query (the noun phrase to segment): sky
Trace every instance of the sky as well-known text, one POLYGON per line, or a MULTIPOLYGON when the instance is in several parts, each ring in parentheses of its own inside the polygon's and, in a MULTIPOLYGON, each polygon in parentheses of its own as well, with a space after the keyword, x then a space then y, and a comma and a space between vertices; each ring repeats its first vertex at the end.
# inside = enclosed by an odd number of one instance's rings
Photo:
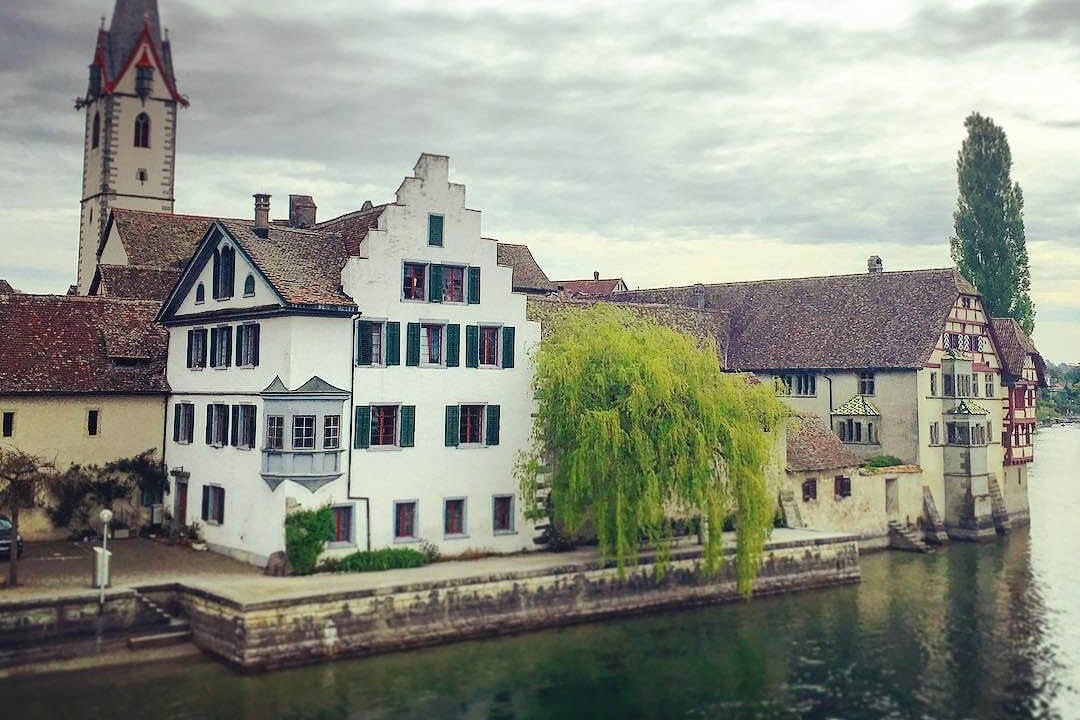
MULTIPOLYGON (((248 217, 254 192, 271 192, 275 218, 286 214, 288 193, 313 194, 320 220, 389 199, 422 151, 451 155, 451 179, 467 185, 467 206, 481 210, 484 236, 528 245, 551 279, 622 276, 631 288, 866 271, 867 256, 880 254, 887 270, 950 266, 948 244, 956 201, 956 157, 971 110, 991 116, 1009 135, 1015 180, 1023 186, 1038 346, 1050 362, 1080 361, 1080 4, 1072 0, 1022 2, 702 1, 683 2, 483 0, 427 2, 159 0, 162 24, 169 28, 179 89, 192 103, 178 118, 176 212, 248 217)), ((0 276, 24 292, 62 292, 74 281, 84 122, 72 103, 85 89, 99 18, 112 13, 112 0, 23 0, 0 3, 0 276)))

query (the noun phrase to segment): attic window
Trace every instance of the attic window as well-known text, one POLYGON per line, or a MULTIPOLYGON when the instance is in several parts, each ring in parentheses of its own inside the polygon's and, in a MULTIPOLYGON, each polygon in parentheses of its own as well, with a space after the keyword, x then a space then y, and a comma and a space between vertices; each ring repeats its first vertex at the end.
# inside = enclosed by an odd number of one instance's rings
POLYGON ((205 289, 203 283, 199 283, 196 288, 195 297, 195 303, 198 304, 205 302, 205 289))
POLYGON ((254 278, 252 274, 247 274, 244 285, 244 293, 243 293, 245 297, 251 297, 255 295, 255 282, 254 278))

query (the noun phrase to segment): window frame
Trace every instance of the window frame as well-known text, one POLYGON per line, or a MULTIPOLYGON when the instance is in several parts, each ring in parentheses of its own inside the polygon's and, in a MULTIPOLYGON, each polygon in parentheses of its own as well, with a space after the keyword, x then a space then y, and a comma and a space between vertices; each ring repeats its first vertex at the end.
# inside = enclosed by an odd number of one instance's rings
POLYGON ((217 484, 209 483, 205 486, 208 488, 208 503, 206 523, 210 525, 223 526, 223 510, 225 495, 225 488, 217 484))
MULTIPOLYGON (((401 403, 387 403, 375 404, 370 404, 370 425, 367 449, 384 450, 400 448, 401 414, 401 403), (391 442, 387 443, 380 442, 376 443, 376 411, 382 409, 393 409, 393 425, 391 442)), ((383 433, 380 426, 378 436, 381 440, 383 433)), ((381 415, 379 424, 381 427, 381 415)))
POLYGON ((493 535, 512 535, 517 534, 516 519, 516 502, 514 494, 495 494, 492 498, 492 525, 493 535), (508 501, 508 510, 507 515, 508 523, 508 527, 501 529, 497 527, 498 511, 498 504, 500 500, 504 500, 508 501))
POLYGON ((222 403, 209 403, 213 408, 211 434, 211 447, 218 448, 226 447, 229 443, 229 425, 230 405, 222 403))
MULTIPOLYGON (((190 445, 194 443, 194 425, 195 407, 194 403, 186 402, 179 402, 174 404, 180 407, 179 427, 177 431, 177 444, 190 445)), ((174 413, 174 423, 176 418, 174 413)))
POLYGON ((858 394, 862 396, 874 396, 876 389, 876 375, 874 371, 860 371, 858 375, 858 394))
POLYGON ((806 478, 801 484, 802 497, 804 503, 814 502, 816 503, 818 499, 817 490, 817 486, 818 482, 817 478, 806 478))
POLYGON ((205 287, 203 282, 198 282, 196 288, 194 298, 194 304, 199 305, 205 303, 205 287))
POLYGON ((445 247, 445 215, 442 214, 428 213, 428 232, 427 245, 430 247, 445 247), (439 222, 438 233, 438 242, 433 242, 434 234, 433 220, 437 218, 439 222))
POLYGON ((91 438, 101 437, 101 411, 99 407, 87 408, 86 417, 85 436, 91 438), (91 420, 93 426, 91 429, 91 420))
POLYGON ((835 500, 840 501, 851 497, 852 493, 851 478, 843 475, 838 475, 834 477, 834 496, 835 500))
POLYGON ((254 275, 249 272, 245 278, 242 296, 246 298, 254 297, 256 293, 256 287, 254 275), (250 284, 250 293, 248 288, 250 284))
POLYGON ((458 447, 470 448, 485 447, 485 436, 486 414, 487 403, 460 403, 458 406, 458 447), (479 423, 477 429, 478 441, 474 442, 467 441, 462 439, 466 431, 465 414, 466 408, 475 408, 479 416, 479 423))
POLYGON ((217 333, 209 332, 210 343, 208 365, 215 370, 223 370, 231 367, 231 347, 233 340, 232 325, 215 325, 211 330, 217 329, 217 333))
POLYGON ((431 294, 429 285, 430 263, 404 260, 402 266, 401 300, 405 302, 428 302, 431 294), (410 298, 408 295, 406 282, 410 277, 419 279, 420 287, 419 297, 415 296, 416 289, 415 284, 412 289, 414 296, 410 298), (414 269, 419 269, 419 275, 409 275, 410 268, 414 269))
POLYGON ((284 451, 284 415, 276 414, 268 414, 266 417, 266 431, 264 439, 264 449, 284 451), (272 423, 279 426, 275 428, 270 427, 272 423), (276 438, 276 444, 273 443, 276 438))
POLYGON ((209 341, 210 333, 208 328, 202 327, 189 329, 189 335, 193 340, 190 344, 191 350, 188 359, 189 365, 188 369, 194 371, 201 371, 205 369, 209 366, 209 341), (197 338, 198 344, 194 341, 197 338))
POLYGON ((329 414, 323 416, 322 450, 341 450, 341 414, 329 414), (333 445, 329 445, 331 427, 333 427, 333 445), (334 420, 332 425, 330 420, 334 420))
POLYGON ((15 436, 16 428, 16 410, 3 410, 0 414, 0 437, 11 438, 15 436))
POLYGON ((133 147, 147 149, 151 149, 150 138, 151 119, 146 112, 140 112, 136 117, 134 121, 134 134, 133 147))
POLYGON ((354 349, 354 367, 361 368, 385 368, 386 338, 387 319, 357 319, 356 345, 354 349), (375 344, 376 333, 372 333, 372 342, 371 363, 361 363, 359 353, 361 345, 360 333, 361 329, 370 330, 373 326, 377 328, 378 344, 378 349, 376 353, 375 344))
POLYGON ((335 538, 328 541, 326 545, 327 549, 347 548, 356 546, 356 528, 357 516, 355 508, 355 504, 349 503, 342 503, 330 505, 333 516, 335 538), (348 539, 343 540, 337 539, 341 526, 338 513, 342 511, 347 511, 349 515, 347 524, 348 534, 348 539))
POLYGON ((419 498, 393 500, 391 523, 393 538, 393 542, 396 544, 416 543, 420 541, 418 525, 419 525, 419 498), (412 535, 399 535, 399 524, 398 526, 399 513, 398 508, 405 505, 412 505, 412 535))
POLYGON ((478 368, 500 368, 501 364, 502 324, 486 323, 477 323, 477 364, 478 368), (485 363, 483 350, 485 330, 490 331, 494 334, 495 342, 493 351, 494 357, 494 363, 485 363))
POLYGON ((237 446, 239 449, 250 450, 256 448, 257 438, 257 410, 255 405, 251 403, 240 403, 237 417, 239 426, 237 429, 237 446))
POLYGON ((249 322, 237 325, 235 331, 237 344, 235 362, 235 366, 239 368, 255 368, 254 359, 258 353, 261 331, 257 322, 249 322))
POLYGON ((463 539, 469 537, 468 528, 468 505, 466 496, 443 497, 443 539, 463 539), (461 514, 460 518, 461 528, 460 532, 449 532, 449 520, 448 511, 451 503, 461 503, 461 514))
POLYGON ((317 420, 317 415, 306 415, 298 414, 291 416, 292 421, 291 426, 292 430, 291 437, 291 449, 296 450, 316 450, 317 420), (307 420, 310 420, 310 445, 297 443, 298 436, 297 431, 302 430, 301 440, 306 443, 308 441, 307 434, 307 420), (298 421, 305 421, 301 426, 298 421))
POLYGON ((420 367, 446 367, 447 355, 447 322, 439 320, 425 320, 421 319, 418 323, 420 327, 420 367), (433 363, 430 359, 430 328, 437 328, 439 332, 439 359, 433 363))
POLYGON ((467 304, 468 297, 467 292, 467 286, 468 266, 466 265, 439 263, 441 270, 442 289, 440 287, 441 302, 451 304, 467 304), (460 271, 461 276, 460 281, 460 299, 451 299, 447 292, 447 282, 450 276, 450 271, 460 271))

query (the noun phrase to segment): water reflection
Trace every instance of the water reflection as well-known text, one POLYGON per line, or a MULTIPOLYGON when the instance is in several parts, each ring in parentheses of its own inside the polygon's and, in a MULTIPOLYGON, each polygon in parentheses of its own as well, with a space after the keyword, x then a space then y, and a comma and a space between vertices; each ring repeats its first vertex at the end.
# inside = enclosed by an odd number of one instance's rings
POLYGON ((1072 521, 1080 509, 1080 490, 1075 468, 1080 467, 1080 427, 1039 432, 1036 464, 1030 477, 1033 529, 1017 531, 988 545, 959 544, 929 556, 885 553, 864 557, 861 585, 644 618, 578 627, 305 668, 261 676, 239 676, 213 662, 201 661, 0 682, 5 708, 33 718, 65 717, 75 708, 84 717, 143 718, 450 718, 687 717, 691 718, 1080 717, 1077 673, 1080 668, 1080 578, 1072 521))

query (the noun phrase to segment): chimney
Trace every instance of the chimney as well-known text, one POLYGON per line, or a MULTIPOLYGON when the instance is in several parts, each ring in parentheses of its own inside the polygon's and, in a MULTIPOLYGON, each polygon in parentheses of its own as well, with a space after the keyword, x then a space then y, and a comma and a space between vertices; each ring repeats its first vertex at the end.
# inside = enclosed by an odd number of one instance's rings
POLYGON ((270 195, 263 193, 257 193, 253 195, 254 199, 254 229, 256 236, 264 239, 268 237, 270 206, 270 195))
POLYGON ((868 258, 867 265, 868 272, 872 274, 881 273, 883 270, 883 262, 880 256, 873 255, 868 258))
POLYGON ((594 271, 593 275, 593 279, 594 281, 598 281, 599 279, 599 275, 600 275, 598 271, 594 271))
POLYGON ((289 194, 289 223, 291 227, 300 228, 308 228, 313 227, 316 222, 316 213, 317 207, 310 195, 299 195, 289 194))

